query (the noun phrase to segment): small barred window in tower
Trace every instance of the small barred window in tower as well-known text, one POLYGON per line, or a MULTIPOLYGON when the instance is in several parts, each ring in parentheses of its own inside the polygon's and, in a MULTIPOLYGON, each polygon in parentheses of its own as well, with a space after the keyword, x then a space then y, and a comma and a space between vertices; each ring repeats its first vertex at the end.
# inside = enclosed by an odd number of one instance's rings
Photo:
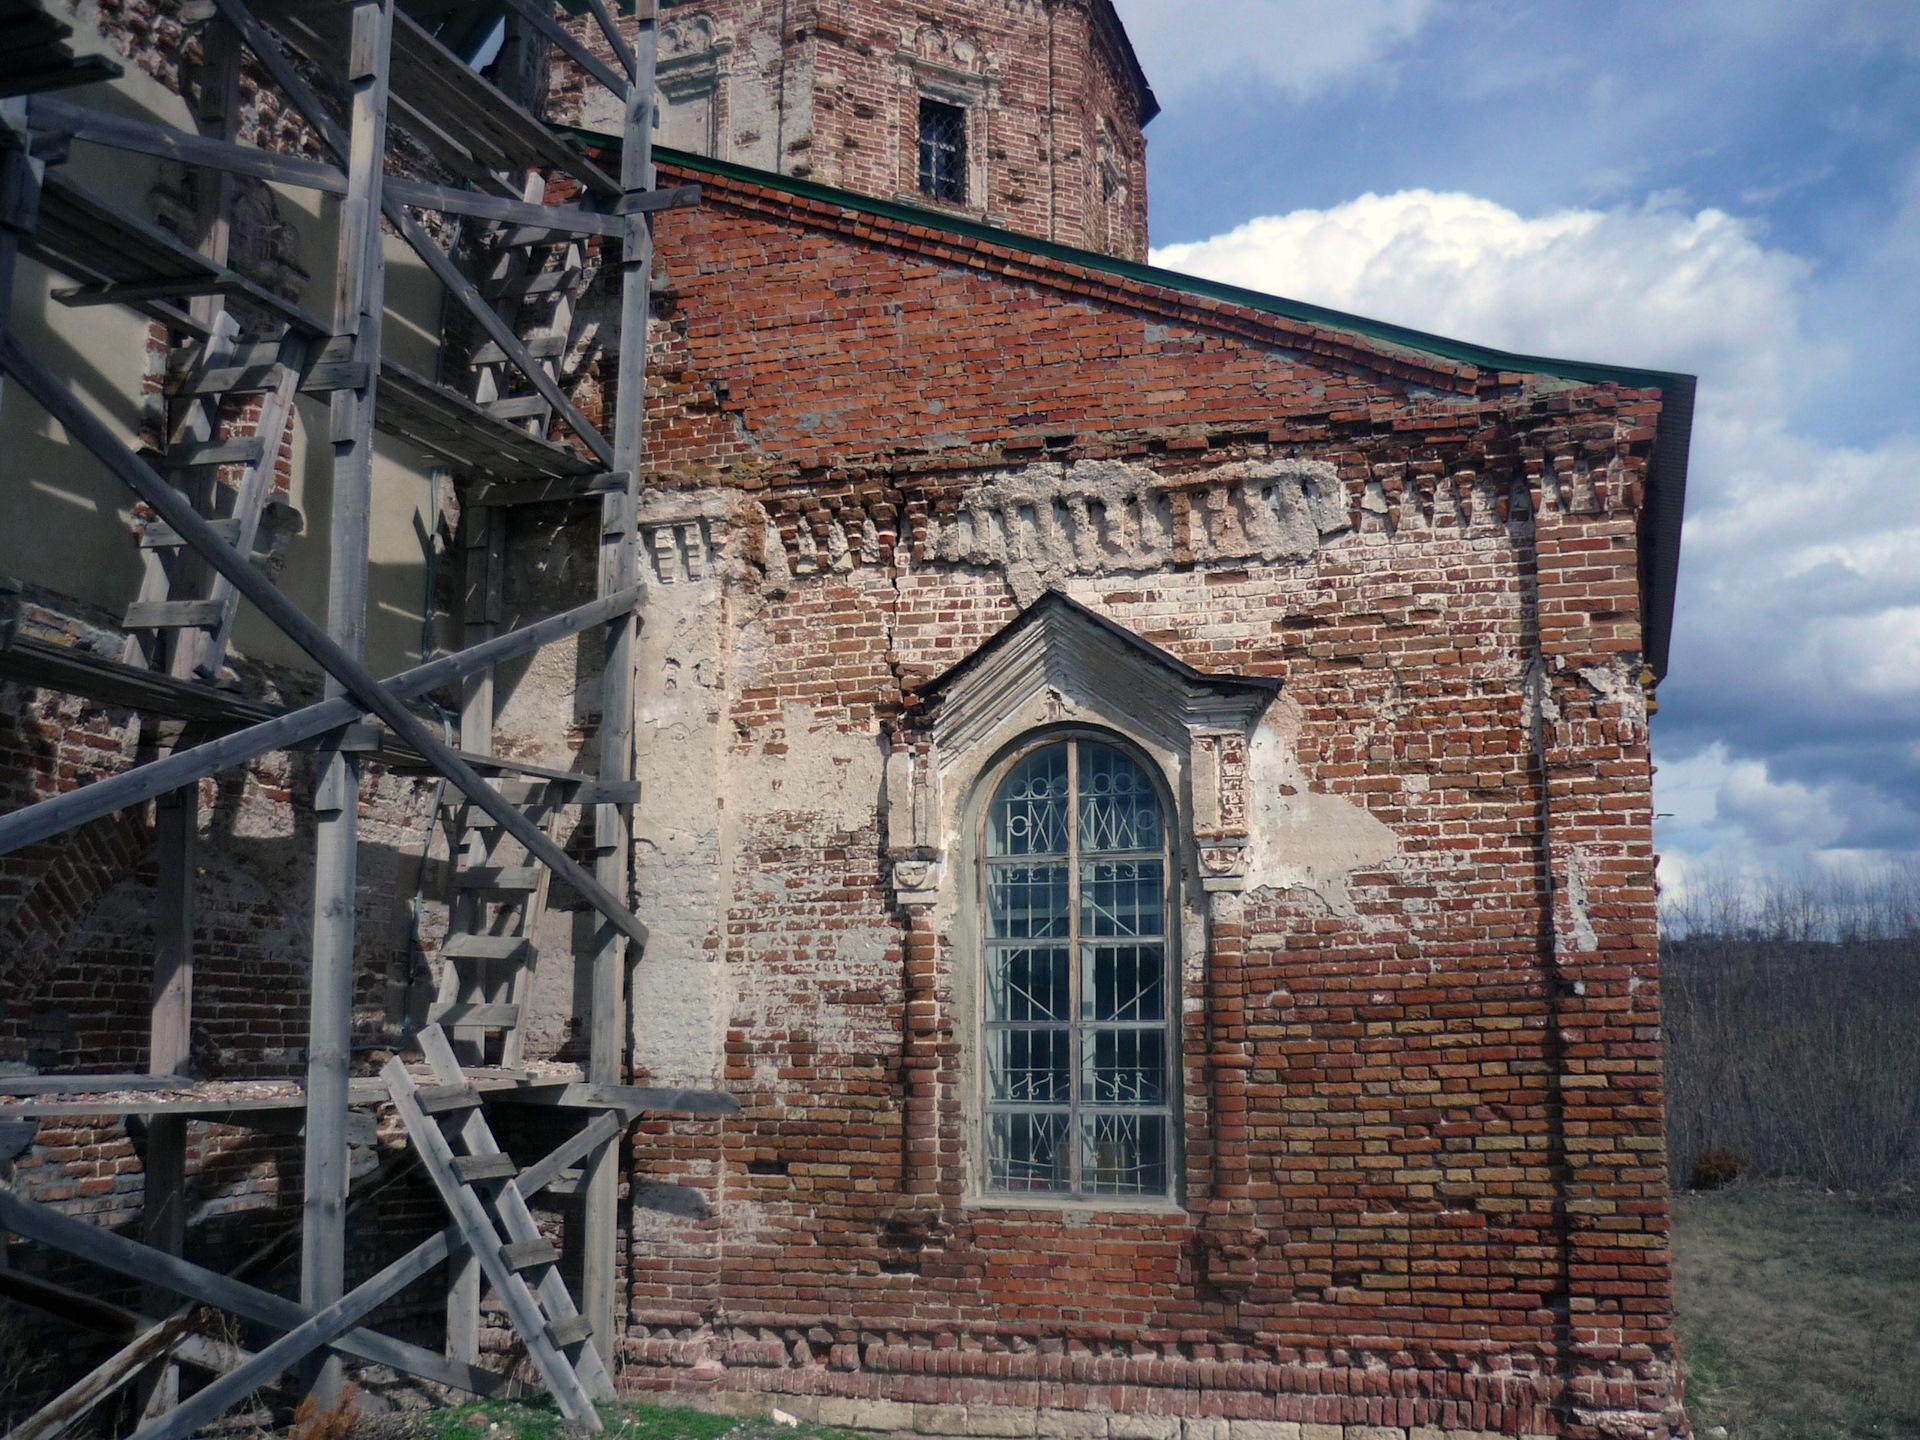
POLYGON ((919 110, 919 186, 921 193, 935 200, 959 204, 967 203, 966 166, 966 112, 957 106, 922 99, 919 110))

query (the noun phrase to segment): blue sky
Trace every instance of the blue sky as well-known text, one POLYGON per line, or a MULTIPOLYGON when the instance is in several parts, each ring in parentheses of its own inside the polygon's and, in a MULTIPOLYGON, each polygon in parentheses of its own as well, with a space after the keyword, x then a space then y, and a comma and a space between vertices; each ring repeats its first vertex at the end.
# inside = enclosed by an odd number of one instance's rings
POLYGON ((1920 0, 1116 0, 1165 110, 1147 132, 1156 263, 1508 349, 1695 372, 1701 377, 1673 661, 1654 728, 1664 882, 1677 892, 1705 873, 1867 867, 1920 854, 1920 234, 1920 0))

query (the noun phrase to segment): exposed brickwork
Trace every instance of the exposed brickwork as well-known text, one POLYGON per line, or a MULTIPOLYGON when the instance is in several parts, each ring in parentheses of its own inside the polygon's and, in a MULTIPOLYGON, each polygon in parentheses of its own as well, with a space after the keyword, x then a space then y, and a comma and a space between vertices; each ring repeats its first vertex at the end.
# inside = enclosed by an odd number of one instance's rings
MULTIPOLYGON (((1132 259, 1145 259, 1148 244, 1145 123, 1153 111, 1119 20, 1107 0, 925 0, 909 9, 889 0, 702 0, 665 9, 660 18, 664 143, 880 198, 939 205, 1020 233, 1132 259), (923 97, 966 112, 967 194, 959 204, 929 200, 919 187, 919 106, 923 97)), ((618 130, 613 103, 570 63, 557 63, 548 110, 558 118, 606 131, 618 130)), ((611 51, 590 20, 575 33, 609 60, 611 51)))
MULTIPOLYGON (((650 787, 636 847, 640 903, 656 937, 636 971, 635 1078, 725 1086, 742 1101, 737 1121, 643 1120, 632 1140, 623 1385, 729 1403, 768 1397, 831 1422, 924 1432, 1163 1440, 1433 1440, 1437 1433, 1663 1437, 1679 1431, 1669 1281, 1639 551, 1650 459, 1665 419, 1659 390, 1496 371, 782 188, 669 166, 663 179, 703 184, 705 206, 664 216, 649 370, 642 759, 650 787), (956 753, 920 692, 1053 588, 1198 670, 1285 682, 1262 727, 1207 752, 1239 799, 1200 826, 1196 759, 1168 778, 1180 814, 1177 1185, 1133 1205, 981 1196, 969 790, 990 758, 956 753)), ((1099 6, 935 3, 914 13, 867 0, 799 4, 771 48, 746 43, 772 12, 749 0, 667 10, 732 25, 731 64, 781 87, 778 167, 888 197, 908 173, 900 78, 937 74, 921 21, 997 76, 987 210, 1024 232, 1138 255, 1146 245, 1144 178, 1100 214, 1097 126, 1133 83, 1099 6)), ((0 861, 1 1056, 55 1068, 140 1067, 150 954, 146 817, 135 813, 0 861)), ((206 789, 198 1054, 207 1069, 262 1076, 301 1069, 309 767, 285 756, 206 789)), ((429 786, 384 776, 363 791, 359 1038, 383 1045, 418 957, 405 904, 425 835, 429 786)), ((0 692, 0 799, 9 809, 131 764, 137 738, 123 714, 13 688, 0 692)), ((112 1120, 48 1123, 21 1169, 31 1192, 118 1225, 138 1206, 139 1145, 112 1120)), ((292 1211, 298 1170, 287 1144, 195 1129, 196 1247, 292 1211)), ((500 747, 562 765, 587 756, 595 653, 583 647, 514 677, 500 747)), ((512 517, 508 599, 524 614, 576 602, 591 583, 592 526, 549 507, 512 517)), ((590 416, 616 403, 610 326, 564 372, 590 416)), ((434 1203, 413 1190, 375 1217, 389 1242, 434 1223, 434 1203)), ((166 4, 116 21, 144 55, 171 35, 166 4)), ((1125 729, 1063 681, 1052 718, 1125 729)), ((1142 176, 1137 123, 1118 137, 1125 177, 1142 176)), ((610 316, 605 280, 582 321, 610 316)), ((736 145, 749 116, 719 111, 736 145)))

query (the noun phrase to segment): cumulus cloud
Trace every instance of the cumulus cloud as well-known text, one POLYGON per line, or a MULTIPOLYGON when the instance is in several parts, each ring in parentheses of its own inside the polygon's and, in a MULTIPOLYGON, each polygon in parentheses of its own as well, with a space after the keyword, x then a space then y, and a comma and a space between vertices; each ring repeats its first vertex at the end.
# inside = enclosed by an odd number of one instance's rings
POLYGON ((1680 883, 1711 854, 1715 867, 1762 868, 1920 850, 1920 577, 1919 436, 1898 433, 1873 446, 1823 446, 1793 423, 1795 403, 1846 359, 1811 342, 1804 323, 1813 270, 1742 218, 1665 199, 1609 210, 1571 209, 1530 217, 1474 195, 1413 190, 1254 220, 1213 239, 1156 250, 1156 264, 1504 349, 1691 372, 1701 376, 1673 664, 1655 731, 1668 881, 1680 883))
POLYGON ((1116 5, 1139 54, 1147 60, 1149 79, 1163 99, 1218 80, 1258 80, 1302 98, 1380 70, 1395 49, 1418 33, 1435 9, 1434 0, 1116 0, 1116 5))

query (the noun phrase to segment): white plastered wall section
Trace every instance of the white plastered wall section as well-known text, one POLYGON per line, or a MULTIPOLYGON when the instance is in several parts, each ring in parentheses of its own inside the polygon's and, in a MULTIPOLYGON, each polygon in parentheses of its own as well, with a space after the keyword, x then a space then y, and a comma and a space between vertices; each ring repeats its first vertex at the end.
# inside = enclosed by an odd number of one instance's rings
MULTIPOLYGON (((0 571, 119 616, 138 591, 140 564, 130 494, 14 384, 0 392, 0 571)), ((148 354, 148 321, 119 306, 61 306, 50 293, 74 283, 23 257, 16 268, 11 317, 14 333, 130 444, 141 438, 144 382, 161 360, 148 354)), ((366 658, 377 674, 417 664, 421 643, 426 562, 422 539, 434 524, 431 467, 413 448, 382 434, 375 441, 366 658)), ((304 517, 304 531, 287 541, 275 582, 310 616, 325 616, 332 461, 326 401, 303 397, 294 422, 290 502, 304 517)), ((442 309, 441 289, 403 242, 387 236, 386 353, 421 374, 437 376, 442 309)), ((127 60, 82 15, 69 17, 76 52, 107 54, 125 66, 120 80, 63 92, 56 98, 149 123, 192 129, 191 115, 182 99, 127 60)), ((158 221, 157 190, 166 178, 159 160, 76 141, 65 168, 69 177, 145 222, 158 221)), ((300 303, 324 320, 329 314, 335 239, 334 204, 314 192, 274 186, 273 201, 295 237, 294 263, 312 278, 300 303)), ((240 657, 312 671, 304 654, 243 602, 232 647, 240 657)))

